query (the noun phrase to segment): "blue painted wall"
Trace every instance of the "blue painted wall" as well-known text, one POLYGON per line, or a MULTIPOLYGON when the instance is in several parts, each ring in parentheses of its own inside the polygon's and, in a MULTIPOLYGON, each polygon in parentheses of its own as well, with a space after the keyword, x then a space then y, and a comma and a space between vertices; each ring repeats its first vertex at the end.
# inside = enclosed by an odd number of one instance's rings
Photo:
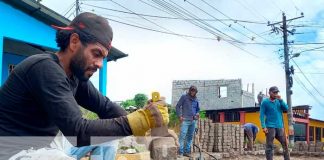
POLYGON ((104 95, 108 94, 106 93, 107 77, 107 59, 106 57, 103 61, 103 65, 99 72, 99 89, 103 95, 104 95))
MULTIPOLYGON (((56 48, 55 35, 55 30, 49 26, 28 15, 21 11, 16 9, 9 5, 1 1, 0 4, 0 12, 1 10, 0 19, 1 19, 0 24, 0 40, 1 38, 0 45, 3 46, 3 42, 4 42, 3 38, 5 37, 25 42, 32 43, 37 45, 44 46, 52 48, 56 48)), ((7 61, 4 56, 3 52, 3 48, 1 47, 0 54, 0 62, 3 62, 3 65, 0 65, 0 71, 7 72, 7 70, 4 66, 4 61, 7 61)), ((1 85, 7 77, 1 77, 5 74, 0 74, 0 79, 2 80, 1 85)))
MULTIPOLYGON (((51 48, 57 48, 55 40, 55 30, 50 26, 28 15, 21 11, 16 9, 9 5, 1 1, 0 2, 0 12, 1 10, 0 19, 0 62, 4 62, 0 66, 0 72, 2 72, 0 75, 1 85, 7 77, 1 77, 6 75, 2 73, 8 71, 6 67, 4 67, 7 60, 3 53, 3 47, 4 37, 5 37, 17 40, 34 44, 51 48)), ((103 83, 100 83, 101 87, 99 87, 101 92, 105 94, 107 78, 107 68, 103 68, 101 72, 106 72, 100 74, 100 80, 103 83)), ((103 65, 106 67, 108 65, 103 65)))
POLYGON ((3 62, 2 78, 2 82, 4 82, 7 78, 9 75, 9 65, 16 65, 22 61, 22 60, 26 58, 26 56, 19 55, 7 53, 4 53, 3 56, 4 61, 3 62))

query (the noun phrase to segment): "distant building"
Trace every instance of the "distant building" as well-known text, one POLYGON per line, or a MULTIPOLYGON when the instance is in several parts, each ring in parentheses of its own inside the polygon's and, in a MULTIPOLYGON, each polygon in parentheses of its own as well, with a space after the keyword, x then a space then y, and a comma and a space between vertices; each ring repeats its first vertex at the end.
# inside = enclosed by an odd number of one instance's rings
POLYGON ((241 79, 221 79, 219 80, 177 80, 173 81, 172 90, 172 105, 175 106, 181 95, 186 93, 191 85, 197 86, 198 92, 197 96, 200 102, 200 105, 203 110, 212 110, 227 109, 236 108, 255 107, 254 89, 254 85, 252 84, 251 92, 245 91, 241 89, 243 88, 241 79))

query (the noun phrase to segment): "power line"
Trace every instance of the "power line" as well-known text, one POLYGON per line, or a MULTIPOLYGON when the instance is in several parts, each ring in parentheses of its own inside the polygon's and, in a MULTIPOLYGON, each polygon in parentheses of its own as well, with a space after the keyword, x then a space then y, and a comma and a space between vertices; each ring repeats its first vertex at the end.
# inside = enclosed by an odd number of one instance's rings
MULTIPOLYGON (((324 76, 324 72, 310 72, 306 73, 308 72, 305 73, 304 71, 303 74, 315 74, 316 76, 316 74, 320 75, 323 74, 324 76)), ((303 72, 295 72, 295 73, 299 73, 299 74, 303 72)))
POLYGON ((311 48, 313 49, 307 49, 293 54, 299 54, 304 52, 313 51, 319 49, 324 48, 324 46, 320 46, 322 47, 311 48))
MULTIPOLYGON (((102 15, 100 16, 111 17, 118 18, 125 21, 131 22, 132 24, 136 24, 136 25, 141 27, 150 28, 150 26, 149 26, 135 22, 132 20, 127 19, 126 17, 122 17, 114 15, 107 14, 103 13, 100 13, 96 11, 96 12, 95 11, 94 9, 90 10, 86 9, 86 11, 93 12, 94 12, 96 13, 102 15)), ((142 19, 138 17, 131 17, 134 19, 136 18, 137 19, 142 19)))
POLYGON ((282 12, 284 12, 274 1, 270 0, 267 1, 270 1, 276 8, 277 6, 277 10, 278 9, 282 12))
MULTIPOLYGON (((253 11, 246 6, 245 5, 245 4, 240 2, 240 0, 235 0, 235 2, 239 3, 241 5, 245 8, 251 13, 255 16, 258 17, 260 17, 266 20, 266 21, 270 21, 269 20, 257 11, 250 5, 247 6, 251 6, 254 10, 254 12, 251 12, 253 11)), ((245 3, 249 4, 246 2, 245 2, 245 3)))
MULTIPOLYGON (((162 7, 163 7, 168 10, 181 17, 183 16, 183 14, 188 16, 190 17, 194 17, 196 16, 189 12, 187 13, 185 12, 186 10, 182 8, 183 10, 180 9, 164 1, 159 1, 153 0, 154 2, 162 7), (181 13, 177 12, 179 11, 183 12, 181 13), (172 7, 174 8, 171 8, 172 7)), ((232 43, 232 42, 225 40, 225 41, 248 54, 254 57, 259 58, 261 58, 252 53, 235 44, 232 43)), ((205 23, 201 21, 198 21, 201 23, 210 27, 231 38, 230 36, 220 31, 212 26, 211 26, 207 23, 205 23)), ((200 24, 193 23, 193 21, 188 21, 191 23, 205 30, 207 29, 205 27, 200 25, 200 24)), ((211 33, 209 29, 207 31, 214 35, 214 34, 213 30, 211 33)), ((234 41, 235 39, 232 38, 234 41)))
POLYGON ((74 2, 63 12, 61 13, 65 13, 62 15, 65 16, 72 10, 75 5, 75 2, 74 2))
MULTIPOLYGON (((88 6, 102 9, 112 11, 121 13, 134 15, 138 15, 146 17, 155 18, 165 19, 176 20, 190 20, 213 21, 230 21, 235 23, 236 22, 248 23, 255 24, 268 24, 265 22, 253 21, 249 20, 233 19, 219 19, 217 20, 213 19, 195 18, 183 18, 175 17, 163 16, 153 15, 145 14, 134 12, 130 12, 113 9, 105 7, 93 5, 85 3, 81 3, 84 5, 88 6)), ((155 8, 160 10, 160 9, 147 3, 140 0, 138 1, 140 1, 155 8)))
MULTIPOLYGON (((138 15, 138 16, 151 23, 169 32, 175 33, 174 32, 156 23, 140 15, 138 15)), ((116 2, 112 0, 110 0, 110 1, 119 6, 133 13, 134 13, 134 12, 127 8, 116 2)))
POLYGON ((324 44, 324 42, 299 42, 295 43, 295 42, 289 45, 320 45, 324 44))
MULTIPOLYGON (((183 17, 198 18, 198 17, 182 8, 178 8, 165 1, 153 0, 153 2, 169 11, 170 12, 176 15, 176 16, 183 17)), ((203 21, 198 20, 198 22, 194 21, 184 20, 186 21, 193 24, 198 27, 212 34, 218 38, 220 39, 224 37, 221 36, 223 35, 231 39, 235 41, 239 41, 225 33, 211 25, 203 21), (218 33, 214 32, 216 31, 220 33, 218 33), (222 35, 220 35, 221 33, 222 35)))
MULTIPOLYGON (((205 11, 199 7, 195 5, 187 0, 184 2, 186 2, 191 5, 193 6, 204 13, 212 17, 217 20, 218 20, 218 19, 209 13, 205 11)), ((232 27, 230 27, 232 29, 238 33, 239 33, 244 36, 248 38, 248 39, 252 39, 252 38, 243 33, 232 27)), ((221 21, 218 22, 220 22, 224 25, 228 27, 230 26, 229 25, 221 21)))
MULTIPOLYGON (((250 32, 256 35, 262 39, 264 39, 266 41, 271 42, 260 35, 251 30, 245 26, 240 24, 241 23, 236 23, 241 26, 250 32)), ((226 17, 230 19, 232 18, 230 17, 213 6, 206 2, 207 1, 201 0, 210 7, 212 8, 226 17)))
POLYGON ((105 18, 109 20, 110 21, 111 21, 122 24, 130 26, 137 28, 146 30, 156 32, 165 34, 178 36, 192 38, 200 39, 213 40, 218 40, 215 38, 201 37, 197 36, 182 34, 175 33, 171 32, 169 32, 153 29, 140 26, 127 23, 115 20, 110 18, 104 17, 105 18))
POLYGON ((319 101, 313 93, 309 90, 308 89, 305 85, 298 77, 298 76, 295 75, 294 78, 298 84, 302 87, 303 90, 304 88, 304 92, 305 90, 307 94, 311 97, 319 104, 323 107, 324 107, 324 105, 320 102, 322 101, 319 101))
POLYGON ((314 89, 323 99, 324 97, 316 88, 310 81, 307 77, 303 72, 299 66, 294 60, 295 59, 291 59, 292 61, 297 67, 303 76, 314 89))

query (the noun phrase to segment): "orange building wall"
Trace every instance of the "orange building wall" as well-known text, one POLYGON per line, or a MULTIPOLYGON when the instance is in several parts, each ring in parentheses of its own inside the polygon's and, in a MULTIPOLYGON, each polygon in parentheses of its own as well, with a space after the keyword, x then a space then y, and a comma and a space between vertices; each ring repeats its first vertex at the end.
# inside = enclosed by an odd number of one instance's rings
MULTIPOLYGON (((266 137, 262 130, 261 124, 259 116, 259 112, 254 112, 248 113, 249 112, 245 113, 245 123, 252 123, 256 124, 259 128, 259 131, 256 138, 256 142, 263 143, 267 142, 266 141, 266 137)), ((284 113, 284 117, 285 129, 286 133, 288 133, 288 122, 287 115, 288 114, 284 113)), ((275 142, 276 144, 280 144, 279 143, 276 139, 275 142)))

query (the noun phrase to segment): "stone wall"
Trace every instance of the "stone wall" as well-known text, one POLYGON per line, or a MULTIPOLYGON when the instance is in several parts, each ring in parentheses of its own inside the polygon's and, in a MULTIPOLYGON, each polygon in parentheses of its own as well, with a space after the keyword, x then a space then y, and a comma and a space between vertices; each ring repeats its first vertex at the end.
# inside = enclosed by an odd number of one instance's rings
POLYGON ((242 105, 243 109, 245 107, 254 107, 255 105, 254 95, 249 92, 245 91, 243 91, 242 101, 242 105))
POLYGON ((228 109, 233 108, 250 107, 254 106, 255 101, 254 100, 254 95, 251 93, 242 91, 242 83, 241 79, 229 79, 227 80, 223 79, 218 80, 177 80, 173 81, 172 88, 172 105, 175 106, 182 95, 187 93, 188 89, 191 85, 195 85, 198 90, 197 96, 200 102, 200 105, 203 110, 211 110, 228 109), (220 93, 220 87, 227 87, 227 97, 223 97, 220 93))

